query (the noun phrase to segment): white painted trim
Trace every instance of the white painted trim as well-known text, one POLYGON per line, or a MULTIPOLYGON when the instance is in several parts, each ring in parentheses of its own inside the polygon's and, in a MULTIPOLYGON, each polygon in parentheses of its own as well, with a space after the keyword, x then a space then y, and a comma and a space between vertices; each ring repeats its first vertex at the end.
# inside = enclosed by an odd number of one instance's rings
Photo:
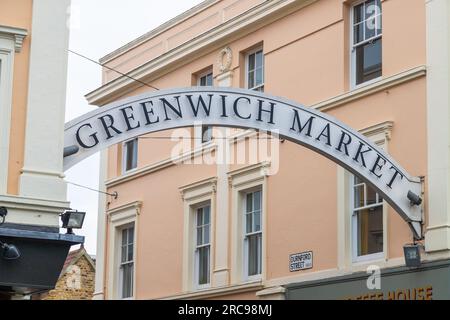
POLYGON ((0 39, 4 39, 13 40, 14 42, 14 49, 17 54, 21 51, 25 37, 28 35, 28 31, 25 29, 8 26, 6 26, 0 25, 0 39))
MULTIPOLYGON (((99 193, 98 201, 97 226, 97 238, 96 261, 95 286, 95 291, 93 295, 93 300, 103 300, 105 296, 105 282, 106 268, 105 260, 106 230, 107 225, 106 221, 107 217, 106 213, 107 203, 107 198, 105 193, 99 193)), ((106 149, 100 152, 99 181, 99 191, 107 192, 105 182, 107 176, 108 154, 108 150, 106 149)))
POLYGON ((216 218, 217 213, 216 206, 216 196, 217 178, 214 177, 183 186, 179 188, 183 202, 183 245, 182 292, 191 292, 199 290, 203 290, 214 286, 214 279, 213 275, 215 268, 215 248, 216 218), (195 248, 194 242, 195 236, 195 209, 204 203, 209 203, 210 207, 211 230, 210 255, 210 285, 207 287, 200 287, 196 285, 195 266, 195 258, 194 254, 195 248))
POLYGON ((59 227, 60 223, 59 215, 64 211, 70 209, 69 203, 65 201, 49 201, 41 199, 21 197, 22 196, 15 196, 7 195, 9 196, 0 195, 0 207, 4 206, 4 207, 8 208, 8 214, 6 217, 6 223, 24 224, 55 227, 59 227))
POLYGON ((135 228, 134 237, 134 271, 133 298, 136 298, 136 274, 138 238, 138 217, 140 213, 142 202, 140 201, 134 201, 109 210, 107 212, 109 228, 108 251, 108 277, 107 281, 108 285, 106 295, 107 293, 107 299, 112 300, 120 299, 119 296, 119 276, 120 246, 120 229, 133 223, 135 228))
POLYGON ((256 280, 260 280, 264 281, 266 278, 267 253, 266 255, 267 241, 267 178, 270 167, 270 162, 265 162, 252 165, 232 171, 228 173, 231 190, 231 201, 232 205, 231 226, 231 284, 234 285, 256 280), (243 193, 259 187, 262 191, 262 272, 260 277, 247 277, 244 270, 245 268, 243 222, 242 216, 243 210, 243 193))
MULTIPOLYGON (((356 251, 353 244, 355 240, 354 235, 354 223, 351 212, 353 200, 353 196, 350 188, 352 184, 350 180, 352 176, 343 168, 338 165, 337 170, 337 229, 338 239, 337 243, 338 263, 338 269, 345 269, 349 267, 353 264, 359 264, 366 261, 374 261, 382 259, 389 260, 388 243, 389 239, 387 230, 389 226, 388 219, 388 205, 384 200, 383 205, 383 253, 358 257, 354 256, 356 251)), ((360 133, 368 137, 371 141, 380 146, 387 152, 392 129, 394 125, 393 121, 385 121, 359 130, 360 133)))
POLYGON ((211 201, 207 201, 199 203, 191 207, 194 222, 192 238, 194 248, 193 257, 194 261, 193 272, 194 270, 193 279, 193 288, 198 291, 207 289, 211 287, 213 266, 212 253, 213 249, 212 245, 213 239, 212 229, 213 227, 212 210, 212 206, 211 201), (198 262, 199 256, 198 249, 198 245, 196 245, 196 231, 198 224, 198 214, 197 210, 201 208, 205 208, 209 206, 210 214, 210 225, 209 236, 210 240, 208 245, 209 247, 209 277, 210 281, 208 283, 201 285, 199 283, 199 266, 198 262))
MULTIPOLYGON (((262 45, 255 48, 246 52, 245 53, 245 88, 252 90, 255 90, 265 86, 265 54, 262 45), (262 84, 258 86, 255 86, 251 88, 250 89, 248 85, 249 83, 249 56, 258 52, 261 51, 262 55, 262 84)), ((256 65, 256 54, 255 56, 255 67, 256 65)), ((256 85, 256 76, 254 80, 255 82, 256 85)))
POLYGON ((68 11, 70 0, 43 0, 33 1, 32 20, 32 37, 30 53, 27 110, 24 150, 24 165, 19 184, 19 194, 28 197, 37 197, 46 199, 65 200, 67 188, 66 183, 62 178, 48 172, 59 173, 63 174, 63 161, 61 154, 64 147, 64 128, 66 93, 67 70, 69 31, 67 27, 68 11))
POLYGON ((1 106, 0 113, 0 194, 7 194, 9 159, 10 137, 11 120, 12 100, 14 65, 14 39, 3 38, 0 32, 0 108, 1 106))
MULTIPOLYGON (((350 82, 350 87, 354 90, 358 89, 367 85, 375 83, 381 80, 382 76, 376 78, 356 85, 356 52, 354 42, 354 32, 353 28, 354 24, 354 7, 369 0, 361 0, 355 2, 351 4, 350 9, 350 20, 349 27, 350 25, 349 35, 350 43, 349 47, 350 53, 350 78, 349 76, 350 82)), ((371 39, 374 40, 381 38, 382 40, 382 34, 371 39)), ((381 6, 383 5, 383 2, 380 2, 381 6)), ((381 11, 381 17, 383 12, 381 11)))
POLYGON ((428 226, 425 236, 425 248, 427 252, 437 252, 443 250, 450 250, 450 205, 450 127, 450 96, 449 92, 450 84, 450 3, 446 0, 426 0, 427 62, 428 69, 427 82, 427 160, 428 170, 427 174, 428 182, 427 200, 428 206, 428 226))
MULTIPOLYGON (((207 48, 220 50, 223 45, 222 39, 229 37, 241 38, 243 35, 248 34, 260 28, 261 26, 269 24, 283 16, 287 15, 309 5, 318 0, 273 0, 264 2, 208 31, 189 41, 188 41, 129 72, 128 75, 135 79, 139 79, 143 77, 147 78, 159 73, 165 68, 176 68, 175 63, 187 63, 188 58, 196 58, 195 54, 199 51, 207 48)), ((114 100, 125 93, 133 90, 136 86, 136 82, 125 77, 120 77, 87 94, 86 98, 90 104, 97 105, 103 105, 114 100)))
POLYGON ((389 77, 385 77, 372 83, 365 83, 357 88, 354 89, 347 92, 311 105, 311 108, 313 108, 323 112, 346 104, 365 97, 394 87, 407 82, 417 79, 426 75, 427 71, 426 66, 421 65, 398 73, 389 77))

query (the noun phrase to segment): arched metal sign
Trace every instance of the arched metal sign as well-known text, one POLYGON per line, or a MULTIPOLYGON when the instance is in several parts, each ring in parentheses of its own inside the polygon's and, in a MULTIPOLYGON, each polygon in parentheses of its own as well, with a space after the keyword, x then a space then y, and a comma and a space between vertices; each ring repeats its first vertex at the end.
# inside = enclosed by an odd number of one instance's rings
POLYGON ((416 239, 422 237, 421 223, 422 219, 421 204, 421 182, 419 178, 410 176, 395 160, 361 134, 328 115, 283 98, 275 97, 254 91, 231 88, 199 87, 157 91, 115 102, 84 115, 67 123, 65 127, 65 147, 64 170, 68 169, 85 158, 103 149, 131 138, 145 134, 169 129, 194 126, 198 122, 207 125, 227 127, 248 128, 277 132, 279 136, 301 145, 323 155, 364 180, 377 190, 383 197, 409 224, 416 239))

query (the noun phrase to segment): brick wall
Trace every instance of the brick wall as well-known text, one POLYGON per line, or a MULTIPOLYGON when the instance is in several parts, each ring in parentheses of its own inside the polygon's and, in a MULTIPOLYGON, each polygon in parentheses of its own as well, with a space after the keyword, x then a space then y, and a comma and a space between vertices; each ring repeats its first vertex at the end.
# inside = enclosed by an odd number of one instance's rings
POLYGON ((95 271, 91 264, 88 261, 85 256, 81 256, 76 263, 68 267, 66 272, 58 281, 54 290, 49 291, 46 295, 41 296, 42 300, 91 300, 94 292, 94 287, 95 271))

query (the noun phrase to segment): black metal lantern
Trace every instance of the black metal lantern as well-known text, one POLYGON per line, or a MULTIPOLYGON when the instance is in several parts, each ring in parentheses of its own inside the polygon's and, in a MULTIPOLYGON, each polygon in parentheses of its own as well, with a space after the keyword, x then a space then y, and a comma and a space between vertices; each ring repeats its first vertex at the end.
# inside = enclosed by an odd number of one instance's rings
POLYGON ((404 246, 404 252, 405 262, 407 267, 420 267, 421 263, 420 248, 421 246, 418 244, 409 244, 404 246))

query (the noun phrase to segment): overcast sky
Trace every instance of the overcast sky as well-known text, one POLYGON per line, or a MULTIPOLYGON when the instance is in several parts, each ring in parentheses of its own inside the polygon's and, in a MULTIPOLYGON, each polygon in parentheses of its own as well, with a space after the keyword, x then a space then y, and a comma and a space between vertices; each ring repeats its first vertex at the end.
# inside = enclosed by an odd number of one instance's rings
MULTIPOLYGON (((80 0, 72 0, 71 19, 70 49, 97 61, 101 57, 156 27, 179 14, 200 3, 201 0, 80 0)), ((66 122, 95 108, 86 102, 84 95, 101 85, 101 67, 74 55, 69 53, 68 85, 67 89, 66 122)), ((75 232, 86 237, 85 246, 89 254, 96 254, 97 213, 98 193, 68 184, 68 199, 71 203, 71 208, 87 212, 83 228, 75 232)), ((92 188, 98 189, 99 154, 83 161, 66 172, 66 180, 92 188)))

